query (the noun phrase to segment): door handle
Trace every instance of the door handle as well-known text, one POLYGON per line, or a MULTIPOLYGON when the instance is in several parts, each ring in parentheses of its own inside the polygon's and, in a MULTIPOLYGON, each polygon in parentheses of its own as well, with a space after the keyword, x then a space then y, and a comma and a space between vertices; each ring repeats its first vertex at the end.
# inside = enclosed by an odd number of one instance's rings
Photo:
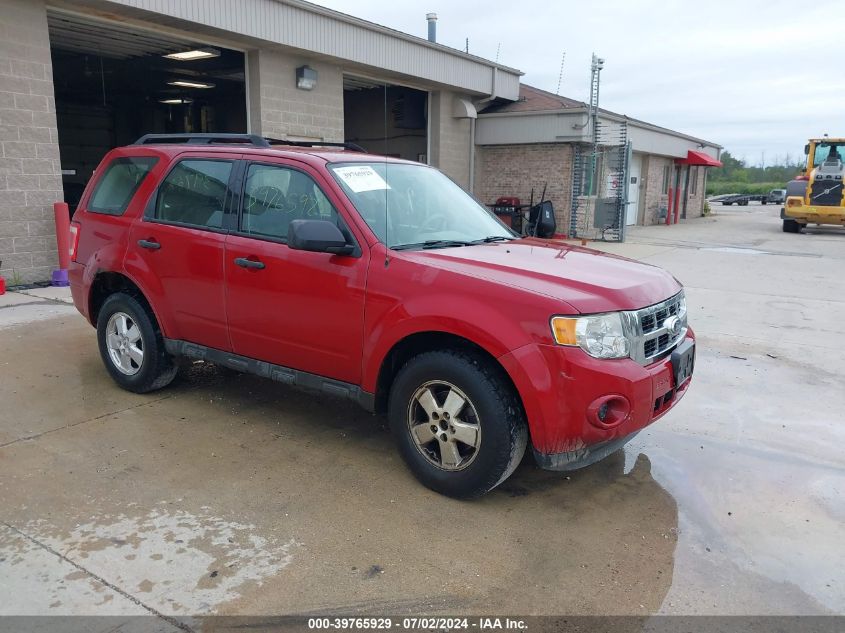
POLYGON ((138 245, 143 248, 152 250, 156 250, 161 248, 161 244, 154 240, 148 240, 142 239, 138 241, 138 245))
POLYGON ((234 261, 235 264, 241 267, 249 269, 264 269, 266 265, 262 262, 245 258, 235 258, 234 261))

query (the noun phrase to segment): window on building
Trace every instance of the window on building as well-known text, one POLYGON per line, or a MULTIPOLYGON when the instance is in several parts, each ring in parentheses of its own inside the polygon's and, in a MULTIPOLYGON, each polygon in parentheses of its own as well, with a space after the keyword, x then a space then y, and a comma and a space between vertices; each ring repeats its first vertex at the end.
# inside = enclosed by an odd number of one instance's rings
POLYGON ((251 164, 248 169, 243 201, 243 209, 240 222, 240 230, 247 234, 286 240, 290 221, 298 219, 308 219, 325 220, 338 223, 338 215, 332 204, 311 177, 300 171, 284 167, 260 164, 251 164))
POLYGON ((700 167, 696 166, 692 166, 690 169, 690 175, 689 196, 697 196, 698 186, 699 171, 700 167))
POLYGON ((665 165, 663 168, 662 194, 668 194, 670 186, 672 169, 671 165, 665 165))
POLYGON ((114 215, 122 215, 138 189, 158 159, 153 157, 115 158, 108 166, 96 186, 87 207, 90 212, 114 215))
POLYGON ((222 228, 224 209, 232 165, 231 161, 188 159, 177 164, 162 183, 156 203, 155 218, 164 221, 206 228, 222 228))

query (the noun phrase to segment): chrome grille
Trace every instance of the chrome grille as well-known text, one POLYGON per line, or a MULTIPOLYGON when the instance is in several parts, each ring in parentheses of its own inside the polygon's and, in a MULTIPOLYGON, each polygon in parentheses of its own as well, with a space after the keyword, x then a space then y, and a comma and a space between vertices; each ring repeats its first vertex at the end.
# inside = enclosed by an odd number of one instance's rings
POLYGON ((628 328, 633 336, 631 357, 642 364, 648 364, 669 353, 686 336, 687 328, 687 320, 685 299, 683 291, 660 303, 637 310, 625 313, 628 328), (666 328, 666 321, 673 316, 677 316, 680 320, 681 331, 675 336, 666 328))

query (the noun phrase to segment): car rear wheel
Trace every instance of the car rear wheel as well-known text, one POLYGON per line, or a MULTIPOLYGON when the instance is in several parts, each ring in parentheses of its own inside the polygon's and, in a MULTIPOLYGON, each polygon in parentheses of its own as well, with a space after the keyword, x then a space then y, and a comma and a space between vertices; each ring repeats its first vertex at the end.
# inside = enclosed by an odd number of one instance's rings
POLYGON ((133 296, 123 293, 115 293, 108 297, 99 311, 97 323, 98 344, 103 362, 112 378, 123 388, 136 393, 144 393, 164 387, 172 381, 178 369, 171 356, 166 352, 162 335, 157 323, 146 307, 133 296))
POLYGON ((526 449, 528 433, 522 408, 514 389, 500 368, 479 354, 454 350, 444 350, 424 353, 413 358, 401 369, 392 386, 389 401, 389 423, 401 455, 417 478, 426 486, 440 493, 457 498, 472 498, 480 496, 502 483, 518 465, 526 449))

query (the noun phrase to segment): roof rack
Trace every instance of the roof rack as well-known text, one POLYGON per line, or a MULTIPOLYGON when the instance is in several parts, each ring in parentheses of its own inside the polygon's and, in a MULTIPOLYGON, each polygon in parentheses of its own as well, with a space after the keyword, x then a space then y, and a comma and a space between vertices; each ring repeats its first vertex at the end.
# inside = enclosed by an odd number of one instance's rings
POLYGON ((313 141, 292 141, 279 139, 268 138, 264 139, 271 145, 285 145, 299 147, 337 147, 353 151, 366 153, 366 149, 355 143, 351 142, 335 142, 313 141))
POLYGON ((260 147, 269 147, 270 143, 266 139, 254 134, 210 133, 184 133, 180 134, 147 134, 135 141, 134 145, 180 143, 195 145, 200 144, 250 144, 260 147))
POLYGON ((250 144, 256 147, 268 148, 274 145, 284 145, 298 147, 337 147, 358 152, 367 152, 364 148, 354 143, 348 142, 300 141, 293 141, 278 139, 266 138, 253 134, 221 133, 182 133, 180 134, 146 134, 135 141, 133 145, 181 143, 191 145, 226 144, 250 144))

